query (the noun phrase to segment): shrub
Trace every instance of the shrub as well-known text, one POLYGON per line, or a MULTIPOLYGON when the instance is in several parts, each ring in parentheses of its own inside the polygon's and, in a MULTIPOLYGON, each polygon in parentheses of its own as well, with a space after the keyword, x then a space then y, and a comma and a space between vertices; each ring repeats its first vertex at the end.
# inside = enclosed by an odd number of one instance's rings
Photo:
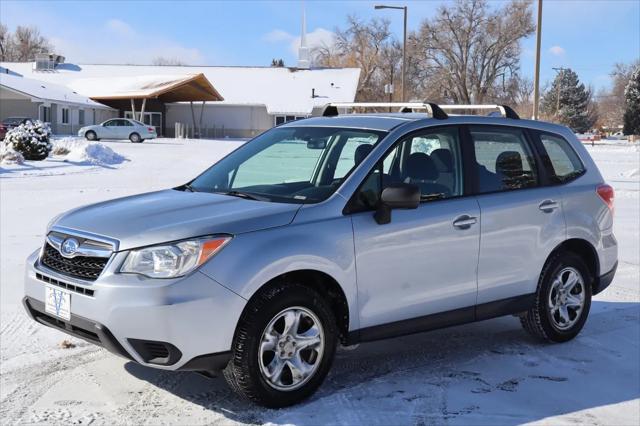
POLYGON ((49 138, 51 132, 48 124, 36 120, 34 121, 28 121, 8 131, 4 140, 4 145, 10 145, 12 149, 20 153, 27 160, 43 160, 48 156, 52 148, 49 138))
POLYGON ((15 151, 10 144, 0 144, 0 164, 24 164, 24 159, 23 155, 19 152, 15 151))

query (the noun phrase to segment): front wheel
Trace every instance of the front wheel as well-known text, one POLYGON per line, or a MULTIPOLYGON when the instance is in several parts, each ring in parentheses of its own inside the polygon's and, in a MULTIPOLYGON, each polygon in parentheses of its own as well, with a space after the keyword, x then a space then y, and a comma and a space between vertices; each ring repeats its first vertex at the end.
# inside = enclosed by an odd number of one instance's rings
POLYGON ((98 139, 96 133, 93 131, 89 131, 85 133, 85 138, 90 141, 97 141, 98 139))
POLYGON ((233 357, 224 372, 226 380, 235 391, 246 398, 264 406, 275 408, 288 406, 299 402, 311 395, 321 385, 331 366, 337 343, 337 328, 331 308, 325 299, 311 288, 295 283, 281 282, 254 297, 249 303, 239 322, 233 344, 233 357))
POLYGON ((536 303, 531 309, 521 316, 521 322, 524 328, 535 337, 548 341, 557 342, 563 342, 573 339, 582 329, 587 319, 591 303, 593 276, 581 258, 572 253, 565 252, 557 254, 547 262, 541 274, 536 295, 536 303))

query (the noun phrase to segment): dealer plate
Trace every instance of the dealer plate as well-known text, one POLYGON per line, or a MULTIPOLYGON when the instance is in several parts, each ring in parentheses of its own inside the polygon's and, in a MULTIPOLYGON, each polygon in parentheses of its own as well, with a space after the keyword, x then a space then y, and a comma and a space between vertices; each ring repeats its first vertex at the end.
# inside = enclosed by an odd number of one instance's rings
POLYGON ((45 285, 45 311, 51 314, 68 321, 70 320, 71 312, 71 293, 65 290, 56 287, 45 285))

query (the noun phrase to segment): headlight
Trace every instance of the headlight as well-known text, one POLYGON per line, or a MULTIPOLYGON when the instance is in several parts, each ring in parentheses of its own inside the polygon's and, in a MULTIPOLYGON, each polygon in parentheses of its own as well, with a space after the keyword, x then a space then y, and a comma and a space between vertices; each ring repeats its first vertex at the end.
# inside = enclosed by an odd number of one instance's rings
POLYGON ((185 275, 200 266, 218 252, 232 239, 229 235, 224 237, 215 237, 201 238, 148 247, 130 251, 120 269, 120 273, 131 273, 143 275, 152 278, 172 278, 185 275))

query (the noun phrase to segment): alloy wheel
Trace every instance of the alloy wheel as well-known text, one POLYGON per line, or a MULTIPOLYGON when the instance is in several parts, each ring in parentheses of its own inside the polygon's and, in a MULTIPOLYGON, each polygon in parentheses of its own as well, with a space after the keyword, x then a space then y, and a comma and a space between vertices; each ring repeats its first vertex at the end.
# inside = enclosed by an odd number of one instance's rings
POLYGON ((584 281, 581 274, 574 267, 566 267, 556 274, 553 280, 549 294, 548 305, 553 325, 560 330, 566 330, 572 327, 579 319, 585 303, 585 294, 584 281))
POLYGON ((321 323, 316 315, 307 308, 297 306, 285 309, 276 315, 269 323, 263 332, 259 347, 258 359, 261 373, 266 382, 272 387, 281 391, 289 391, 299 388, 309 381, 317 371, 322 359, 325 345, 324 331, 321 323))

